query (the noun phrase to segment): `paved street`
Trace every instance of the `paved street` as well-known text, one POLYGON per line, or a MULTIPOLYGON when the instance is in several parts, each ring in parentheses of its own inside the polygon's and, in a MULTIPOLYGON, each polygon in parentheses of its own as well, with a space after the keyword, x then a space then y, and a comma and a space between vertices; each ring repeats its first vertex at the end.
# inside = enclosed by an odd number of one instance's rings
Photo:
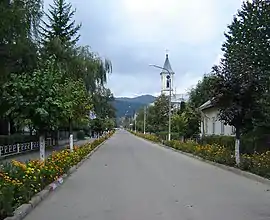
POLYGON ((90 220, 270 220, 270 197, 269 186, 264 185, 213 166, 161 147, 138 138, 124 131, 118 131, 115 135, 108 141, 67 180, 56 192, 52 194, 24 219, 29 220, 77 220, 81 219, 90 220))
MULTIPOLYGON (((17 160, 23 162, 30 160, 39 159, 40 157, 39 151, 34 151, 23 154, 20 154, 5 158, 6 159, 0 160, 0 163, 3 163, 8 162, 12 160, 17 160)), ((51 149, 47 149, 45 153, 47 157, 52 154, 52 151, 58 151, 65 148, 65 147, 69 145, 69 143, 67 139, 66 144, 61 144, 60 146, 56 146, 51 149)), ((91 142, 95 139, 90 139, 86 140, 82 140, 74 142, 75 147, 76 146, 79 146, 84 144, 88 142, 91 142)))

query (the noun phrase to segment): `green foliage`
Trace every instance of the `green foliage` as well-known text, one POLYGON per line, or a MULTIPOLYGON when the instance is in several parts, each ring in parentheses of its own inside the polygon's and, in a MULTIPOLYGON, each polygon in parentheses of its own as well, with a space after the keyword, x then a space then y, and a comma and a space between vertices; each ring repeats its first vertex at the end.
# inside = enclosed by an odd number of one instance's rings
POLYGON ((200 129, 199 131, 201 117, 200 114, 197 109, 195 109, 189 105, 187 105, 185 111, 184 111, 186 119, 187 119, 187 124, 185 132, 185 137, 188 138, 192 138, 197 137, 200 131, 200 129))
POLYGON ((16 74, 12 74, 10 79, 4 86, 4 92, 3 97, 10 106, 9 111, 6 112, 7 115, 11 115, 14 119, 21 120, 30 119, 34 127, 38 130, 42 132, 57 128, 62 123, 64 123, 71 118, 77 121, 86 117, 87 111, 89 111, 90 105, 89 97, 82 81, 70 81, 70 79, 63 79, 64 74, 56 64, 54 59, 52 59, 47 61, 43 67, 32 73, 16 74))
POLYGON ((38 136, 33 136, 18 134, 13 134, 11 135, 0 135, 0 146, 8 145, 12 144, 23 143, 29 142, 38 141, 38 136))
MULTIPOLYGON (((167 140, 168 138, 168 131, 164 131, 160 132, 155 132, 154 134, 160 138, 162 140, 167 140)), ((179 140, 180 138, 180 134, 177 132, 173 132, 172 130, 171 135, 171 139, 174 140, 179 140)))
POLYGON ((52 126, 59 125, 63 106, 61 94, 61 83, 63 75, 60 69, 56 67, 53 59, 47 61, 43 68, 37 69, 32 73, 12 74, 9 81, 4 85, 4 90, 3 97, 9 105, 9 110, 5 113, 9 115, 18 120, 32 119, 31 120, 35 128, 39 130, 49 130, 54 128, 52 126))
POLYGON ((211 74, 207 74, 209 75, 204 75, 203 79, 197 83, 196 87, 191 89, 189 93, 189 103, 191 107, 196 108, 200 107, 203 104, 209 100, 212 99, 212 94, 210 90, 209 89, 215 82, 217 80, 215 76, 211 74))
POLYGON ((80 140, 84 140, 85 139, 85 135, 84 131, 81 130, 77 132, 77 139, 80 140))
POLYGON ((59 86, 61 86, 59 90, 61 91, 62 102, 63 106, 62 107, 64 110, 62 116, 61 116, 63 120, 68 124, 71 119, 72 123, 80 124, 84 124, 89 121, 88 120, 88 115, 91 108, 91 101, 87 91, 86 90, 85 86, 82 80, 78 80, 76 81, 69 78, 64 79, 64 83, 59 86))
POLYGON ((98 55, 90 51, 89 46, 78 46, 79 32, 81 25, 77 25, 73 18, 76 11, 72 9, 72 5, 64 0, 54 0, 47 14, 48 22, 43 22, 42 27, 40 24, 43 4, 42 0, 16 0, 0 2, 0 19, 1 23, 0 32, 0 91, 2 95, 0 98, 0 117, 5 117, 15 125, 18 130, 23 127, 26 126, 40 130, 54 130, 59 127, 66 127, 71 120, 73 126, 78 128, 88 126, 88 120, 89 110, 94 108, 102 119, 115 117, 115 112, 111 104, 113 96, 109 90, 109 95, 99 91, 106 91, 105 85, 108 73, 112 72, 112 65, 110 61, 101 59, 98 55), (51 57, 55 57, 53 61, 51 57))
POLYGON ((162 131, 167 130, 168 126, 168 119, 169 105, 169 101, 167 96, 163 95, 160 95, 155 101, 153 106, 149 106, 147 109, 147 130, 151 132, 158 132, 162 131))
MULTIPOLYGON (((253 154, 256 152, 262 153, 267 151, 268 149, 269 151, 269 146, 268 142, 269 140, 269 136, 270 135, 257 137, 249 135, 244 135, 240 137, 241 143, 241 148, 240 152, 244 154, 253 154)), ((209 136, 204 136, 200 141, 200 143, 204 145, 207 144, 217 144, 225 147, 233 151, 235 147, 235 137, 231 136, 213 135, 209 136)))
MULTIPOLYGON (((190 104, 180 104, 183 107, 173 112, 172 116, 171 139, 178 139, 183 136, 189 138, 196 136, 199 132, 200 115, 195 110, 190 107, 190 104)), ((153 106, 148 106, 146 112, 146 131, 149 132, 154 133, 161 137, 165 139, 168 134, 168 123, 169 99, 164 95, 162 95, 156 99, 153 106)), ((136 127, 138 131, 143 131, 144 109, 140 109, 137 113, 136 123, 136 127)))
MULTIPOLYGON (((36 35, 39 23, 42 13, 42 0, 15 0, 13 1, 1 1, 0 4, 0 73, 0 93, 3 93, 2 89, 2 84, 8 80, 10 73, 19 73, 32 70, 36 67, 37 57, 37 46, 35 42, 36 35)), ((6 105, 0 96, 0 113, 2 116, 6 109, 6 105)))
POLYGON ((104 88, 103 86, 99 86, 101 87, 98 87, 95 93, 95 94, 92 95, 92 99, 95 113, 100 117, 105 118, 114 118, 116 117, 115 112, 115 110, 112 104, 112 103, 114 100, 113 94, 111 93, 110 89, 104 88))
POLYGON ((250 2, 244 2, 241 9, 234 18, 232 24, 228 26, 229 30, 225 35, 226 39, 223 48, 225 58, 220 65, 213 68, 213 73, 218 79, 215 85, 211 87, 212 94, 215 98, 214 102, 220 109, 220 119, 236 128, 236 135, 238 139, 241 133, 245 133, 247 127, 249 131, 255 128, 256 120, 263 121, 265 115, 267 118, 270 112, 264 107, 265 112, 261 111, 264 104, 268 102, 265 98, 270 96, 264 94, 269 92, 269 73, 270 69, 269 64, 269 31, 270 17, 268 16, 270 12, 270 3, 266 1, 256 1, 250 2))
POLYGON ((180 114, 174 114, 172 117, 172 131, 177 132, 179 136, 180 138, 180 136, 184 136, 186 132, 187 128, 187 125, 188 121, 186 116, 184 112, 180 114))

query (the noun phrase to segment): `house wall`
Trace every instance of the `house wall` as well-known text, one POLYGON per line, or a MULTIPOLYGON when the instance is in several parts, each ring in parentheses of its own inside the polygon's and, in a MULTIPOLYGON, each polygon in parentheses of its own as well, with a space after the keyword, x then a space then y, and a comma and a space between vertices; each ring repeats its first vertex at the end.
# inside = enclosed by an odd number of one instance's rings
POLYGON ((218 119, 218 115, 219 111, 217 108, 213 107, 202 110, 203 114, 202 115, 202 120, 205 123, 201 122, 201 126, 200 131, 201 129, 201 134, 203 134, 203 124, 204 126, 204 134, 207 135, 222 135, 233 136, 235 130, 233 126, 226 125, 225 126, 223 122, 218 119))

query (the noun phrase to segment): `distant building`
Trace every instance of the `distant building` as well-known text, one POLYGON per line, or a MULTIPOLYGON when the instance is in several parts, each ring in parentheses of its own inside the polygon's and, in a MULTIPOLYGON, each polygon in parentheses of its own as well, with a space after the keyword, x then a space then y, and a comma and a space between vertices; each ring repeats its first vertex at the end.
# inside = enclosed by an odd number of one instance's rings
POLYGON ((223 121, 218 120, 219 109, 212 104, 210 100, 209 100, 199 107, 199 109, 201 112, 201 122, 200 131, 201 135, 209 136, 210 135, 221 135, 234 136, 235 134, 235 130, 234 126, 225 125, 223 121))

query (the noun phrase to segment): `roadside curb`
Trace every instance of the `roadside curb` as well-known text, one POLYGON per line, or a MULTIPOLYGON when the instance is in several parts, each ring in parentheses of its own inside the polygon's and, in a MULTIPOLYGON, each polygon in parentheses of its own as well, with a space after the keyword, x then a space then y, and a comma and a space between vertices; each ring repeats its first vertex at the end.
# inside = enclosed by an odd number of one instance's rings
POLYGON ((247 178, 270 186, 270 180, 255 174, 233 167, 232 167, 222 164, 207 160, 195 155, 188 153, 182 151, 165 145, 161 143, 154 142, 135 135, 137 137, 150 142, 164 148, 169 149, 182 154, 189 157, 193 158, 217 167, 227 171, 229 171, 233 173, 247 178))
POLYGON ((109 136, 109 138, 105 140, 97 146, 83 159, 76 165, 70 168, 67 172, 67 174, 65 174, 58 178, 58 179, 47 186, 41 191, 34 195, 28 203, 23 204, 14 211, 14 215, 9 217, 7 217, 3 220, 21 220, 25 218, 28 214, 34 210, 37 205, 38 205, 50 195, 59 187, 64 183, 69 176, 76 172, 78 168, 92 156, 94 152, 95 152, 111 138, 109 136))

